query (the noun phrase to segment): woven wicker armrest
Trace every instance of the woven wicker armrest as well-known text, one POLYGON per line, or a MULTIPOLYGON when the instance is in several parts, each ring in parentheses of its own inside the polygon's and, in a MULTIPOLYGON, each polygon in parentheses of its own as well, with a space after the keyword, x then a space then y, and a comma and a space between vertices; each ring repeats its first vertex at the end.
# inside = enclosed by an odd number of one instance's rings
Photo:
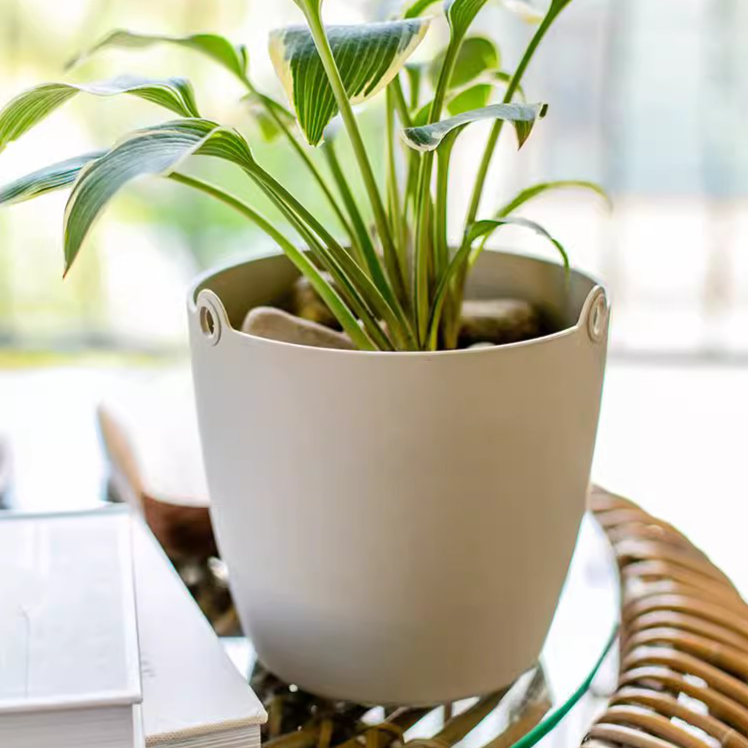
POLYGON ((719 745, 729 748, 748 748, 748 608, 727 577, 675 528, 651 516, 626 499, 595 489, 592 495, 592 508, 611 541, 618 561, 622 586, 621 666, 617 691, 612 695, 608 709, 590 729, 583 748, 614 748, 621 745, 636 748, 702 748, 719 745))

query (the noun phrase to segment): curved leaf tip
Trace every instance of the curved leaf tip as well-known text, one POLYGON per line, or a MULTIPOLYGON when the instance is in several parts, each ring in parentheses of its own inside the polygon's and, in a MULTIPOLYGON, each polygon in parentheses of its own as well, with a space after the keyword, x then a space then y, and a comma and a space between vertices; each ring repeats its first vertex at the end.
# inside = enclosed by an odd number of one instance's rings
POLYGON ((154 79, 129 75, 123 75, 109 80, 87 84, 49 83, 35 87, 17 96, 0 113, 0 152, 9 143, 16 140, 69 100, 81 93, 104 97, 126 94, 133 95, 166 108, 183 117, 199 117, 192 86, 186 79, 177 77, 154 79))
POLYGON ((513 225, 529 229, 551 243, 558 251, 561 256, 565 268, 570 268, 569 256, 562 244, 557 240, 542 226, 536 222, 525 218, 515 217, 503 217, 503 218, 479 220, 472 225, 468 233, 468 241, 470 245, 480 238, 484 240, 478 251, 483 247, 490 236, 500 227, 513 225))
POLYGON ((90 48, 68 62, 65 67, 66 70, 83 63, 99 52, 109 48, 143 49, 160 44, 169 44, 199 52, 221 65, 245 83, 247 79, 249 61, 247 48, 244 44, 234 45, 224 37, 215 34, 201 33, 180 37, 166 35, 144 34, 121 29, 117 29, 111 32, 90 48))
POLYGON ((254 162, 249 146, 240 134, 211 121, 193 118, 174 121, 132 133, 106 154, 82 169, 67 203, 64 222, 64 248, 66 273, 71 267, 92 227, 108 203, 126 184, 142 176, 153 175, 167 176, 175 170, 189 157, 198 154, 222 158, 250 170, 254 162))
POLYGON ((418 151, 432 151, 438 148, 448 135, 472 123, 484 120, 500 120, 510 122, 516 131, 520 147, 525 143, 531 132, 535 121, 544 118, 548 108, 546 104, 539 103, 535 104, 497 104, 466 112, 430 125, 408 128, 402 131, 402 136, 408 146, 418 151))

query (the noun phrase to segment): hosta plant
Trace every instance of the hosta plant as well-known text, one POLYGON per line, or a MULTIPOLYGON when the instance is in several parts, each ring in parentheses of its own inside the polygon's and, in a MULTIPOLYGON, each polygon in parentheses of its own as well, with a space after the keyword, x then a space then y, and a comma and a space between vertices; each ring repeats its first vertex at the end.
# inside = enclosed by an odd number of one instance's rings
POLYGON ((353 341, 362 350, 409 351, 455 348, 466 276, 489 237, 499 228, 516 224, 548 238, 568 263, 563 247, 541 226, 513 212, 541 193, 558 187, 600 188, 579 180, 531 185, 504 206, 482 214, 481 200, 495 147, 506 122, 512 125, 520 148, 548 109, 544 103, 528 103, 521 85, 525 72, 544 37, 570 0, 553 0, 544 14, 522 0, 503 0, 504 6, 537 26, 517 68, 511 72, 502 68, 499 50, 487 37, 469 33, 486 0, 416 0, 396 19, 380 23, 344 26, 324 26, 321 0, 296 0, 307 24, 281 29, 270 36, 270 55, 288 97, 288 106, 257 90, 249 76, 247 48, 212 34, 172 37, 114 31, 73 62, 113 47, 140 48, 158 44, 176 45, 199 53, 231 72, 246 90, 247 107, 267 137, 282 136, 301 159, 331 207, 336 221, 328 226, 256 160, 250 141, 239 131, 208 118, 199 108, 191 83, 185 79, 124 76, 92 84, 52 83, 38 86, 14 98, 0 114, 0 151, 77 95, 140 97, 178 117, 127 134, 110 149, 90 153, 41 169, 0 189, 0 203, 10 204, 71 186, 64 219, 64 266, 69 270, 97 218, 118 191, 138 176, 157 175, 193 188, 234 208, 264 231, 305 275, 353 341), (480 120, 493 123, 477 172, 460 241, 453 247, 448 240, 447 209, 451 158, 456 141, 467 127, 480 120), (188 159, 204 155, 231 162, 259 187, 296 233, 291 237, 253 207, 220 187, 184 173, 188 159), (384 185, 379 183, 353 107, 380 94, 384 97, 384 185), (438 13, 445 14, 450 33, 448 46, 429 63, 408 63, 438 13), (369 206, 360 204, 338 157, 335 140, 348 137, 369 206), (320 147, 326 157, 323 171, 310 156, 308 146, 320 147), (339 116, 343 128, 330 123, 339 116))

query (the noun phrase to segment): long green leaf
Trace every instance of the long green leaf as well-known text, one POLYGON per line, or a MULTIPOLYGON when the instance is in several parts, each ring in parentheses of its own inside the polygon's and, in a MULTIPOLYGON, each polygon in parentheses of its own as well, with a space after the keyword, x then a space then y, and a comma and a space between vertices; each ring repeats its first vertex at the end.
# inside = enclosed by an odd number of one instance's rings
POLYGON ((561 255, 565 267, 569 268, 569 258, 566 251, 559 241, 554 238, 546 229, 539 224, 526 218, 514 217, 505 217, 497 219, 489 219, 481 220, 472 225, 468 233, 468 242, 471 244, 479 238, 484 238, 481 247, 485 245, 485 241, 498 229, 505 226, 512 225, 526 228, 538 234, 554 245, 561 255))
MULTIPOLYGON (((552 0, 551 6, 530 41, 507 87, 503 103, 508 103, 512 101, 516 92, 519 91, 523 77, 543 39, 562 10, 569 4, 572 0, 552 0)), ((503 127, 503 122, 499 120, 494 123, 485 147, 483 156, 480 162, 467 213, 466 225, 470 226, 474 221, 478 212, 491 161, 503 127)))
MULTIPOLYGON (((375 95, 392 81, 426 33, 430 21, 421 19, 350 26, 330 26, 325 29, 346 92, 352 104, 360 103, 375 95)), ((271 35, 270 52, 276 71, 283 84, 303 132, 311 145, 317 145, 322 139, 325 128, 338 111, 338 105, 309 28, 297 26, 278 30, 271 35)))
POLYGON ((478 121, 487 120, 493 121, 498 120, 510 122, 516 130, 520 148, 529 136, 536 120, 544 117, 547 111, 547 104, 496 104, 476 110, 469 111, 464 113, 430 125, 408 128, 402 131, 403 139, 408 146, 419 151, 433 151, 437 149, 447 135, 453 131, 478 121))
POLYGON ((357 347, 362 350, 372 350, 376 349, 334 287, 324 277, 306 254, 299 249, 267 219, 245 203, 215 186, 197 179, 174 172, 168 177, 177 182, 196 189, 217 199, 236 210, 255 224, 276 242, 293 263, 309 280, 311 284, 336 317, 357 347))
POLYGON ((582 180, 560 180, 537 184, 523 190, 519 193, 509 202, 497 211, 496 217, 499 218, 508 216, 525 203, 548 191, 560 189, 584 189, 592 191, 603 199, 609 208, 612 208, 612 202, 607 192, 599 185, 593 182, 582 180))
MULTIPOLYGON (((452 259, 437 288, 431 310, 431 314, 429 322, 428 345, 431 349, 435 348, 445 302, 454 282, 460 283, 460 279, 464 278, 466 267, 474 262, 490 236, 498 229, 504 226, 515 225, 529 229, 542 236, 553 244, 562 256, 565 268, 569 268, 569 259, 564 247, 541 226, 535 222, 521 218, 501 218, 503 219, 483 220, 472 224, 461 247, 452 259), (477 250, 473 250, 472 245, 479 238, 484 239, 477 250)), ((457 299, 461 297, 461 290, 458 289, 457 299)))
POLYGON ((164 35, 143 34, 126 30, 118 29, 110 33, 89 49, 70 61, 66 67, 70 68, 83 62, 98 52, 108 48, 133 48, 140 49, 164 43, 199 52, 225 68, 245 83, 247 82, 248 64, 248 53, 245 45, 235 45, 222 36, 202 33, 179 37, 164 35))
POLYGON ((167 176, 190 156, 200 153, 222 158, 249 169, 255 164, 246 142, 237 132, 220 127, 217 123, 206 120, 190 119, 172 122, 144 131, 139 131, 124 140, 105 155, 82 170, 68 201, 65 213, 65 238, 64 243, 66 271, 70 268, 92 226, 110 200, 127 184, 137 178, 148 175, 167 176))
POLYGON ((10 205, 32 199, 57 190, 63 189, 73 184, 81 171, 87 164, 105 155, 107 151, 103 150, 93 152, 72 158, 43 168, 21 177, 0 188, 0 205, 10 205))
POLYGON ((161 79, 154 79, 132 76, 120 76, 111 80, 83 85, 60 83, 49 83, 36 87, 17 96, 0 113, 0 151, 40 122, 50 114, 79 93, 83 93, 106 97, 124 94, 136 96, 166 108, 184 117, 199 117, 191 84, 186 79, 176 77, 161 79))

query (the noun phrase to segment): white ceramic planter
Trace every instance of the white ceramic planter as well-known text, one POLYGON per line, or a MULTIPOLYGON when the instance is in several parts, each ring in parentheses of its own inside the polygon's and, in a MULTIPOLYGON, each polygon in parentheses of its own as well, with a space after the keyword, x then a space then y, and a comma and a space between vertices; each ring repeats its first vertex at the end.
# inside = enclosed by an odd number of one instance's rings
POLYGON ((282 678, 325 696, 377 703, 432 703, 487 692, 510 682, 535 661, 546 636, 568 568, 583 513, 596 432, 606 356, 608 308, 604 291, 590 278, 545 262, 509 254, 484 252, 475 268, 469 297, 515 296, 538 302, 562 320, 562 332, 529 342, 469 351, 401 354, 336 351, 279 343, 236 332, 248 308, 276 299, 298 274, 283 255, 258 259, 208 275, 192 288, 189 301, 193 369, 202 442, 219 546, 228 566, 241 620, 262 661, 282 678))

